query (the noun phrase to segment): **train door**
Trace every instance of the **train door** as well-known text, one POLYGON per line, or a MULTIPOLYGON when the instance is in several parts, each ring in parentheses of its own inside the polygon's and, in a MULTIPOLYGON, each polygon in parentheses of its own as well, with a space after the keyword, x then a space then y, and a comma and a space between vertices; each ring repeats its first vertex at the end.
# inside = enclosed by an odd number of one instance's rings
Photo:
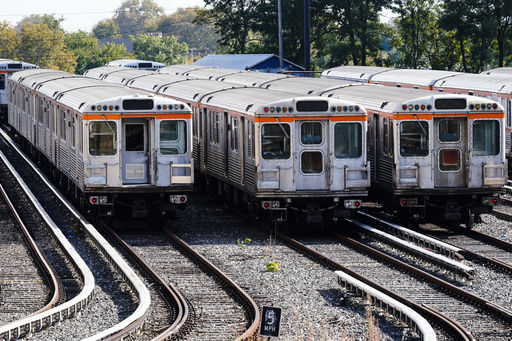
POLYGON ((295 139, 294 158, 295 181, 297 190, 329 190, 329 185, 330 163, 328 158, 329 152, 329 141, 328 137, 329 121, 314 121, 306 120, 304 121, 296 121, 295 136, 299 136, 295 139))
POLYGON ((434 128, 436 133, 433 139, 435 154, 434 168, 435 178, 435 187, 440 188, 456 187, 458 188, 467 187, 467 171, 466 167, 467 161, 467 142, 468 138, 467 129, 467 118, 434 118, 434 128))
POLYGON ((148 128, 149 122, 145 119, 122 119, 122 162, 123 184, 145 184, 149 182, 148 169, 149 171, 149 155, 148 151, 150 147, 149 143, 148 128))

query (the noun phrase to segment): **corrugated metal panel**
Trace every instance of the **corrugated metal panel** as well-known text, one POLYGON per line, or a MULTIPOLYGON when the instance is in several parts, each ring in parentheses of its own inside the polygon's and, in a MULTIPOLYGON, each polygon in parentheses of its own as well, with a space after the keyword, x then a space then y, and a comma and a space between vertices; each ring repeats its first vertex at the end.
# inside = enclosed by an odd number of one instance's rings
POLYGON ((495 75, 491 77, 481 74, 462 74, 455 77, 451 77, 435 83, 435 87, 457 88, 469 90, 502 93, 512 93, 512 83, 509 76, 502 75, 504 76, 495 75))
POLYGON ((461 75, 464 73, 457 72, 437 70, 406 69, 391 69, 391 70, 384 72, 376 74, 369 80, 373 83, 378 82, 388 82, 410 84, 427 87, 432 84, 437 80, 442 79, 446 79, 454 76, 461 75))

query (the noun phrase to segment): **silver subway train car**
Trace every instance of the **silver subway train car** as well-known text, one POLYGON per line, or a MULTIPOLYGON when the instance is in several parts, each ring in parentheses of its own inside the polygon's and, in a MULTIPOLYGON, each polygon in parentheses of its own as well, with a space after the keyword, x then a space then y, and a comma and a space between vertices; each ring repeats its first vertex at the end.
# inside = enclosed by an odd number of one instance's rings
POLYGON ((161 217, 174 212, 178 208, 184 208, 193 185, 194 171, 192 155, 192 113, 190 107, 182 102, 85 77, 47 69, 19 71, 9 79, 9 124, 17 138, 44 162, 63 186, 81 205, 99 218, 114 222, 126 219, 161 217))

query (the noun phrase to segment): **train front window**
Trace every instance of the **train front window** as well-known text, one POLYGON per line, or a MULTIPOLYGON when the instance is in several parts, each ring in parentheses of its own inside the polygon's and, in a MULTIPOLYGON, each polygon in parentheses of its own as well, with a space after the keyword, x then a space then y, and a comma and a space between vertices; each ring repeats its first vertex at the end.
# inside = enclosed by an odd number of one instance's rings
POLYGON ((461 154, 459 149, 441 149, 439 152, 439 166, 441 171, 459 171, 461 168, 461 154))
POLYGON ((362 125, 358 123, 336 123, 334 129, 334 156, 339 159, 346 158, 358 158, 362 156, 362 125))
POLYGON ((460 135, 461 125, 459 120, 455 119, 444 119, 439 122, 439 140, 442 142, 456 142, 460 140, 460 135))
POLYGON ((498 155, 500 151, 500 125, 499 121, 495 120, 476 120, 473 124, 473 154, 477 156, 483 156, 498 155))
POLYGON ((91 122, 89 126, 89 151, 91 155, 113 155, 117 153, 117 137, 115 132, 117 131, 117 123, 114 121, 99 121, 95 122, 91 122))
POLYGON ((5 88, 5 74, 0 74, 0 90, 4 90, 5 88))
POLYGON ((423 157, 429 155, 429 140, 428 123, 425 121, 406 121, 400 123, 400 152, 401 156, 408 157, 423 157))
POLYGON ((321 144, 323 139, 322 138, 322 124, 319 122, 303 122, 301 125, 301 142, 306 145, 309 144, 321 144))
POLYGON ((186 153, 187 149, 186 138, 186 122, 182 120, 174 120, 172 121, 164 121, 160 122, 160 153, 164 155, 182 154, 186 153))
POLYGON ((318 151, 308 151, 301 154, 301 169, 303 173, 308 174, 317 174, 322 173, 323 169, 323 154, 318 151))
POLYGON ((274 124, 264 124, 261 131, 262 141, 262 157, 265 159, 288 159, 290 156, 290 126, 287 124, 278 123, 274 124))

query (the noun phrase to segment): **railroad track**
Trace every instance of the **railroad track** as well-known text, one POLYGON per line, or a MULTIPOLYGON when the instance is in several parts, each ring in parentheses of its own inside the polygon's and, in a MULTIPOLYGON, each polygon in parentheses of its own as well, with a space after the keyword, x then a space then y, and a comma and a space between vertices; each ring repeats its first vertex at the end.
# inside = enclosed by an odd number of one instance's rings
MULTIPOLYGON (((18 197, 17 206, 26 208, 25 223, 30 222, 36 226, 45 226, 46 230, 36 234, 41 237, 52 235, 59 242, 52 244, 36 239, 38 243, 65 283, 67 298, 65 302, 45 312, 0 327, 0 336, 5 340, 12 340, 38 331, 38 339, 74 339, 95 340, 106 339, 124 331, 129 327, 132 333, 144 323, 145 314, 150 301, 147 289, 129 267, 82 216, 63 198, 58 193, 28 160, 14 146, 9 144, 10 139, 3 133, 0 148, 5 157, 2 164, 2 176, 16 181, 4 181, 3 184, 10 182, 19 184, 6 190, 11 198, 18 197), (85 306, 102 304, 103 314, 91 314, 85 306), (58 323, 60 328, 44 329, 58 323), (68 319, 80 313, 81 319, 68 319), (11 165, 16 163, 16 169, 11 165), (117 308, 124 305, 124 309, 117 308)), ((35 236, 35 230, 31 229, 31 233, 35 236)))
POLYGON ((2 256, 0 260, 0 326, 23 318, 31 314, 39 314, 61 303, 65 300, 64 286, 61 279, 34 241, 13 204, 0 184, 0 240, 2 240, 2 256))
POLYGON ((455 339, 482 340, 511 340, 512 312, 494 303, 474 295, 460 287, 396 259, 396 258, 347 236, 336 234, 341 243, 333 243, 326 240, 303 240, 304 244, 282 235, 283 240, 334 269, 343 271, 416 310, 435 325, 442 326, 443 332, 455 339))
POLYGON ((148 230, 114 231, 108 230, 110 235, 117 240, 116 244, 123 249, 123 253, 129 254, 133 264, 153 279, 158 279, 158 286, 165 290, 159 290, 163 296, 174 297, 178 304, 172 304, 174 313, 172 318, 166 316, 161 309, 152 309, 150 316, 150 326, 145 327, 138 336, 138 340, 162 340, 170 338, 184 340, 240 340, 251 339, 256 334, 260 319, 258 307, 252 298, 236 284, 206 259, 168 230, 164 230, 154 227, 148 230))

